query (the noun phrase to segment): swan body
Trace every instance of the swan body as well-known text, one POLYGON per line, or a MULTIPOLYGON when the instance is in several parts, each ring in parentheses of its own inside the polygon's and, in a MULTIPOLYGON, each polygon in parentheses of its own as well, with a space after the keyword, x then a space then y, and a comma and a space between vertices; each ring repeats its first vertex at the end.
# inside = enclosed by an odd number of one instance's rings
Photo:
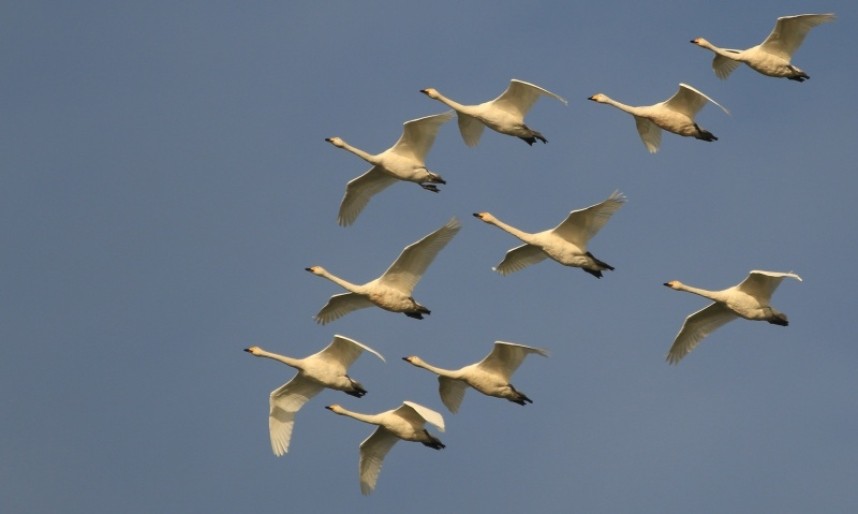
POLYGON ((438 450, 445 448, 444 444, 437 438, 429 433, 424 427, 427 422, 437 427, 440 431, 444 432, 444 420, 440 413, 412 401, 404 401, 402 405, 395 409, 376 414, 363 414, 350 411, 336 404, 325 407, 335 413, 350 417, 366 423, 377 425, 376 430, 360 444, 359 476, 362 495, 367 495, 374 491, 385 456, 395 443, 400 439, 408 441, 419 442, 426 446, 438 450))
POLYGON ((441 125, 453 118, 453 111, 443 113, 404 122, 403 132, 398 141, 390 148, 379 154, 371 154, 350 145, 338 137, 326 138, 326 141, 339 148, 344 149, 360 157, 373 165, 367 172, 348 182, 339 210, 338 223, 342 226, 351 225, 373 196, 398 181, 406 181, 415 182, 428 191, 438 192, 437 184, 446 184, 445 180, 439 175, 426 168, 425 159, 426 155, 431 148, 441 125))
POLYGON ((304 358, 293 358, 266 351, 258 346, 252 346, 244 350, 255 356, 272 359, 297 369, 298 373, 288 382, 270 393, 269 400, 269 433, 273 453, 279 457, 288 452, 295 416, 305 403, 326 388, 337 390, 359 398, 367 392, 360 383, 350 377, 347 373, 349 366, 365 351, 375 355, 384 362, 384 357, 370 347, 341 335, 335 335, 331 343, 319 352, 304 358))
POLYGON ((523 406, 533 401, 509 382, 511 376, 518 368, 527 355, 533 353, 547 357, 547 352, 541 349, 514 343, 496 341, 492 350, 485 358, 478 362, 455 370, 450 370, 436 367, 427 363, 417 356, 409 356, 402 359, 413 365, 427 370, 438 375, 440 396, 443 403, 453 414, 458 411, 464 396, 465 390, 469 386, 486 395, 505 399, 523 406))
POLYGON ((650 106, 630 106, 614 100, 601 93, 590 96, 589 100, 610 105, 630 114, 634 117, 637 129, 644 144, 650 153, 656 153, 661 145, 661 129, 683 136, 690 137, 710 142, 719 139, 710 132, 701 128, 695 121, 695 114, 708 102, 714 103, 729 115, 729 111, 708 96, 689 85, 680 82, 678 91, 668 100, 650 106))
POLYGON ((626 197, 616 190, 603 202, 583 209, 572 211, 562 223, 551 229, 535 233, 524 232, 501 221, 488 212, 474 213, 474 216, 485 222, 496 226, 522 240, 525 244, 508 251, 503 260, 493 269, 502 275, 506 275, 541 261, 548 257, 564 265, 581 268, 586 272, 598 278, 602 278, 602 271, 615 269, 613 267, 593 256, 587 249, 588 243, 612 216, 625 203, 626 197))
POLYGON ((711 51, 715 54, 712 64, 715 74, 721 79, 726 79, 742 62, 759 73, 769 76, 785 78, 800 82, 810 78, 806 73, 791 63, 792 55, 799 47, 810 30, 820 24, 833 21, 836 16, 831 13, 825 14, 807 14, 781 17, 777 19, 775 26, 767 38, 759 45, 743 50, 720 48, 701 37, 693 39, 691 43, 711 51))
POLYGON ((472 147, 477 146, 485 126, 500 133, 517 137, 532 145, 538 140, 547 143, 546 138, 540 133, 529 128, 524 122, 524 118, 533 105, 540 96, 550 96, 568 106, 567 100, 545 89, 530 83, 513 78, 506 90, 495 99, 477 105, 465 105, 448 98, 432 87, 420 91, 430 98, 440 101, 457 112, 459 129, 462 137, 467 146, 472 147))
POLYGON ((711 299, 713 303, 687 317, 665 359, 671 364, 678 364, 681 359, 695 348, 698 343, 710 333, 725 324, 739 317, 750 320, 762 321, 781 326, 788 326, 787 316, 770 306, 770 297, 784 278, 792 278, 801 281, 800 277, 793 273, 752 270, 740 284, 720 291, 711 291, 686 285, 676 280, 663 284, 675 290, 693 293, 711 299))
POLYGON ((461 227, 460 222, 454 217, 446 224, 437 230, 405 248, 399 256, 381 276, 364 284, 354 284, 332 274, 320 266, 313 266, 305 269, 311 273, 328 279, 350 292, 332 296, 315 318, 318 323, 325 324, 353 311, 375 305, 383 309, 394 312, 400 312, 411 318, 423 319, 423 315, 430 315, 430 310, 416 302, 412 295, 412 291, 428 267, 437 255, 458 232, 461 227))

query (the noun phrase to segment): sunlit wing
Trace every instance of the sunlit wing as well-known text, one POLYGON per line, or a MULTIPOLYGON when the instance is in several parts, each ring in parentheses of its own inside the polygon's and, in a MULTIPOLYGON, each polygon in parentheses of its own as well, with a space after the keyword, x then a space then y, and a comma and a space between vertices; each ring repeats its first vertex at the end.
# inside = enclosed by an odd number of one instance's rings
POLYGON ((835 14, 807 14, 781 17, 777 19, 775 26, 769 35, 760 46, 770 53, 789 61, 792 55, 803 42, 808 32, 814 27, 822 23, 829 22, 835 20, 835 14))
POLYGON ((498 265, 494 267, 494 270, 502 275, 506 275, 520 270, 531 265, 538 263, 547 258, 547 255, 539 247, 528 244, 523 245, 512 249, 506 253, 504 258, 498 265))
POLYGON ((520 344, 500 341, 496 341, 491 352, 479 363, 479 367, 491 372, 499 374, 508 380, 511 375, 516 371, 524 359, 528 354, 535 353, 547 357, 548 353, 542 349, 520 344))
POLYGON ((347 226, 352 224, 373 196, 398 181, 380 169, 380 167, 375 166, 362 175, 353 179, 347 183, 346 191, 340 205, 338 220, 339 225, 343 226, 347 226))
POLYGON ((461 228, 460 222, 454 216, 445 225, 418 241, 406 247, 394 262, 378 280, 386 286, 394 287, 409 295, 428 267, 443 248, 448 244, 461 228))
POLYGON ((393 412, 409 421, 417 426, 421 426, 425 421, 435 426, 443 432, 445 428, 443 417, 440 413, 417 403, 409 401, 404 401, 402 405, 393 412))
MULTIPOLYGON (((731 73, 738 67, 741 65, 741 62, 716 54, 714 58, 713 57, 712 67, 717 77, 723 80, 728 78, 731 73)), ((739 50, 729 49, 724 49, 724 51, 734 53, 739 53, 739 50)))
POLYGON ((803 280, 799 276, 793 273, 774 272, 758 270, 752 270, 743 282, 737 286, 738 289, 767 302, 773 293, 780 284, 784 278, 793 278, 799 281, 803 280))
POLYGON ((468 147, 473 147, 478 144, 485 126, 480 120, 472 116, 458 112, 458 124, 461 136, 468 147))
POLYGON ((424 161, 426 155, 431 148, 434 142, 441 125, 452 119, 454 115, 454 111, 448 111, 448 112, 416 119, 405 122, 402 136, 392 148, 395 153, 406 156, 410 156, 419 161, 424 161))
POLYGON ((583 209, 572 211, 566 219, 552 230, 559 236, 581 248, 585 249, 589 240, 594 237, 611 217, 615 213, 626 203, 626 197, 618 191, 614 191, 606 200, 583 209))
POLYGON ((294 423, 295 414, 307 401, 319 393, 324 387, 303 377, 299 374, 279 388, 271 392, 269 399, 270 408, 269 417, 269 433, 273 453, 278 456, 285 454, 288 450, 294 423))
POLYGON ((523 118, 540 96, 549 96, 556 99, 564 104, 568 104, 567 100, 552 92, 533 84, 516 79, 512 79, 507 89, 498 97, 491 102, 500 109, 519 116, 523 118))
POLYGON ((726 113, 729 114, 728 110, 703 93, 689 85, 680 82, 678 91, 669 99, 663 103, 664 105, 691 118, 693 118, 700 109, 708 102, 710 102, 719 107, 726 113))
POLYGON ((329 362, 336 363, 346 369, 361 355, 364 350, 376 356, 383 361, 385 361, 384 357, 379 353, 373 349, 361 343, 341 335, 335 335, 331 343, 325 349, 315 354, 329 362))
POLYGON ((737 318, 736 314, 723 304, 716 302, 688 316, 684 322, 671 347, 666 357, 667 362, 671 364, 678 364, 681 359, 695 348, 699 342, 716 329, 737 318))

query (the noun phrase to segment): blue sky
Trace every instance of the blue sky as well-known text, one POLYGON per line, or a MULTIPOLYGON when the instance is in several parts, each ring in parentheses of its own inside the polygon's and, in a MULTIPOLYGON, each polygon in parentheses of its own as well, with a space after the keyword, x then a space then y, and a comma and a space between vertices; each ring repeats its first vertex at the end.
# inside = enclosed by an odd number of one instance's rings
POLYGON ((2 218, 0 405, 0 511, 7 512, 654 512, 854 512, 858 507, 858 405, 854 332, 856 228, 856 6, 850 2, 560 2, 330 2, 292 2, 14 2, 0 6, 2 218), (373 199, 352 227, 337 227, 336 213, 346 182, 369 165, 323 141, 333 135, 374 153, 395 143, 404 121, 445 110, 417 91, 430 86, 466 104, 495 98, 512 77, 533 82, 569 99, 569 107, 543 98, 527 118, 550 142, 533 146, 487 130, 478 148, 465 148, 453 122, 443 127, 426 162, 448 181, 438 195, 398 183, 373 199), (273 457, 267 435, 267 394, 294 375, 291 369, 240 351, 251 344, 292 356, 307 356, 327 344, 335 333, 351 337, 381 351, 388 363, 364 356, 351 370, 370 392, 362 400, 326 390, 298 414, 289 454, 273 457), (355 312, 324 327, 311 319, 338 287, 303 270, 315 263, 358 283, 380 275, 403 248, 456 215, 464 225, 414 291, 433 314, 421 322, 376 309, 355 312), (470 216, 484 210, 527 231, 555 226, 569 211, 599 202, 619 188, 629 200, 590 244, 594 254, 617 268, 601 280, 548 261, 503 278, 490 270, 518 241, 470 216), (684 318, 707 301, 660 285, 671 278, 714 290, 736 284, 753 268, 797 272, 805 282, 784 282, 773 303, 791 318, 787 328, 738 320, 715 332, 675 368, 663 359, 684 318), (358 445, 373 428, 324 410, 332 402, 363 412, 387 411, 408 398, 440 411, 447 422, 443 452, 401 442, 388 455, 374 495, 361 497, 357 477, 358 445), (410 353, 450 369, 481 359, 496 339, 547 348, 551 357, 526 359, 512 382, 535 401, 526 407, 468 392, 458 415, 444 411, 433 376, 399 360, 410 353), (711 54, 688 43, 699 35, 722 47, 750 47, 763 40, 779 15, 836 11, 838 21, 813 29, 793 60, 813 78, 802 84, 762 76, 743 66, 722 82, 710 71, 711 54), (692 84, 732 111, 730 116, 709 105, 696 118, 720 139, 710 144, 665 133, 659 154, 648 155, 628 114, 585 100, 597 91, 633 105, 652 104, 670 97, 680 82, 692 84))

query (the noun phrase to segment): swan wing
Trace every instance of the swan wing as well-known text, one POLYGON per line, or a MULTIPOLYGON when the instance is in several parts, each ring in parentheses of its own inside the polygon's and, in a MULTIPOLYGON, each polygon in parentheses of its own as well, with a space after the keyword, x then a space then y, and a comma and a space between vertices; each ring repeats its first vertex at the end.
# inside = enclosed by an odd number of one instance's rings
POLYGON ((492 350, 483 360, 478 363, 479 367, 489 372, 497 374, 501 376, 506 380, 516 371, 524 359, 528 354, 535 353, 543 356, 548 357, 547 351, 542 349, 520 344, 500 341, 496 341, 492 350))
POLYGON ((737 318, 736 314, 722 303, 716 302, 690 315, 686 318, 667 355, 666 359, 669 364, 678 364, 683 357, 692 351, 703 338, 721 326, 737 318))
POLYGON ((650 153, 656 153, 660 147, 662 131, 657 125, 647 118, 638 116, 634 116, 636 127, 641 139, 650 153))
MULTIPOLYGON (((741 62, 716 54, 713 60, 712 65, 713 70, 718 78, 723 80, 727 79, 732 72, 738 67, 740 66, 741 62)), ((739 53, 739 50, 729 49, 724 49, 724 51, 732 53, 739 53)))
POLYGON ((323 386, 298 374, 291 380, 271 393, 269 397, 269 433, 272 450, 275 455, 280 456, 287 453, 293 428, 295 415, 306 402, 322 390, 323 386))
POLYGON ((757 270, 752 270, 742 283, 737 286, 738 289, 759 299, 767 303, 771 296, 784 278, 792 278, 802 282, 802 280, 798 275, 790 272, 776 272, 757 270))
POLYGON ((341 366, 346 369, 365 351, 366 351, 376 356, 384 362, 385 360, 383 356, 373 349, 359 342, 341 335, 335 335, 331 343, 324 349, 315 355, 335 365, 341 366))
POLYGON ((323 325, 335 320, 353 311, 370 307, 374 305, 369 299, 364 296, 351 292, 333 295, 315 317, 316 322, 323 325))
POLYGON ((397 142, 392 148, 393 152, 406 157, 411 157, 418 161, 423 162, 427 153, 431 149, 441 125, 452 119, 454 115, 454 111, 449 111, 444 113, 428 116, 408 121, 404 123, 403 133, 397 142))
POLYGON ((385 285, 396 288, 409 295, 421 277, 440 251, 448 244, 461 228, 460 222, 454 216, 442 227, 405 248, 399 256, 378 280, 385 285))
POLYGON ((512 79, 508 87, 502 94, 492 101, 494 107, 518 116, 523 118, 541 96, 549 96, 556 99, 564 104, 568 105, 567 100, 552 92, 533 84, 516 79, 512 79))
POLYGON ((607 199, 602 202, 583 209, 572 211, 564 221, 553 229, 554 233, 581 248, 585 249, 589 240, 594 237, 611 217, 615 213, 623 206, 627 199, 620 191, 614 191, 607 199))
POLYGON ((512 249, 506 253, 504 259, 492 269, 502 275, 507 275, 525 268, 531 265, 538 263, 547 258, 547 254, 544 253, 541 248, 528 244, 523 245, 512 249))
POLYGON ((442 402, 452 413, 457 413, 463 400, 467 385, 462 381, 442 376, 438 376, 439 386, 439 391, 442 402))
POLYGON ((338 223, 342 226, 347 226, 352 224, 373 196, 396 182, 396 179, 387 174, 379 166, 375 166, 363 174, 348 182, 345 193, 340 206, 338 217, 338 223))
POLYGON ((708 102, 710 102, 719 107, 729 115, 729 111, 718 103, 703 93, 689 85, 680 82, 679 88, 675 94, 662 105, 681 113, 693 119, 697 112, 708 102))
POLYGON ((398 440, 394 434, 382 426, 379 426, 371 435, 360 444, 359 474, 361 494, 366 495, 371 493, 375 487, 382 467, 384 458, 389 451, 398 440))
POLYGON ((479 142, 485 126, 480 120, 475 117, 459 112, 458 113, 458 124, 461 136, 468 147, 475 147, 479 142))
POLYGON ((781 17, 777 19, 775 26, 772 31, 760 46, 766 51, 789 61, 792 55, 802 43, 808 32, 814 27, 820 24, 833 21, 836 16, 832 13, 826 14, 807 14, 781 17))
POLYGON ((408 421, 413 425, 417 427, 423 426, 424 421, 436 426, 442 433, 445 429, 443 417, 440 413, 417 403, 409 401, 404 401, 400 407, 393 411, 396 415, 400 416, 408 421))

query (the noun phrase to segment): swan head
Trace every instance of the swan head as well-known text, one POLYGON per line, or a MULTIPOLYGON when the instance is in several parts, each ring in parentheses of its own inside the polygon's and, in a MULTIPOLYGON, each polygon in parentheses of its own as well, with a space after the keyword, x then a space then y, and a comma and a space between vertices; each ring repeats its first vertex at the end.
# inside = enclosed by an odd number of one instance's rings
POLYGON ((305 270, 319 276, 323 275, 325 272, 324 268, 320 266, 313 266, 305 268, 305 270))
POLYGON ((673 280, 662 284, 665 286, 675 290, 680 290, 682 285, 678 280, 673 280))
POLYGON ((426 88, 419 91, 422 93, 433 99, 437 99, 441 96, 440 95, 436 89, 432 88, 426 88))
POLYGON ((413 356, 406 356, 401 359, 413 365, 417 365, 423 361, 417 356, 411 355, 413 356))
POLYGON ((711 44, 705 39, 701 37, 697 37, 697 38, 691 40, 690 43, 703 47, 711 46, 711 44))
POLYGON ((342 413, 343 409, 339 404, 333 404, 331 405, 325 406, 325 409, 331 410, 333 412, 338 414, 342 413))
POLYGON ((340 148, 344 147, 345 144, 343 140, 339 137, 330 137, 325 139, 325 141, 330 143, 335 146, 340 148))
POLYGON ((473 213, 473 216, 487 223, 491 223, 491 222, 495 221, 495 219, 490 213, 486 212, 476 212, 478 213, 473 213))
POLYGON ((257 346, 251 346, 249 347, 244 349, 244 351, 250 353, 255 356, 260 356, 262 352, 263 351, 261 347, 257 346))
POLYGON ((602 93, 598 93, 588 97, 588 100, 594 101, 600 103, 607 103, 608 101, 608 97, 602 93))

